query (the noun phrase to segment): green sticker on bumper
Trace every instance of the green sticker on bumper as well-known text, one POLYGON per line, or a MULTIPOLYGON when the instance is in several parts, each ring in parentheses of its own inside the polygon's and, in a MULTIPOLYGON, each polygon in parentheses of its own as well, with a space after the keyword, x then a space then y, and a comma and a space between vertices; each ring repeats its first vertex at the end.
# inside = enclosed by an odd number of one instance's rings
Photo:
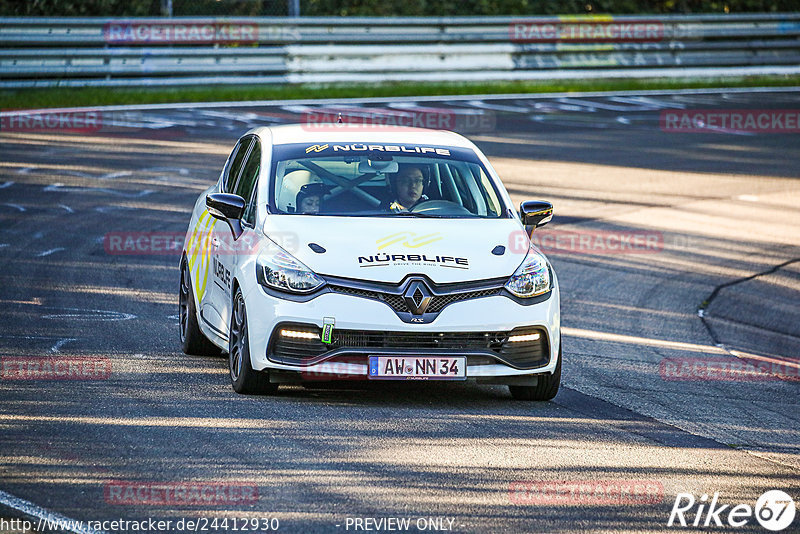
POLYGON ((323 318, 323 324, 322 335, 321 339, 323 343, 328 344, 332 344, 332 338, 334 329, 335 319, 333 318, 323 318))

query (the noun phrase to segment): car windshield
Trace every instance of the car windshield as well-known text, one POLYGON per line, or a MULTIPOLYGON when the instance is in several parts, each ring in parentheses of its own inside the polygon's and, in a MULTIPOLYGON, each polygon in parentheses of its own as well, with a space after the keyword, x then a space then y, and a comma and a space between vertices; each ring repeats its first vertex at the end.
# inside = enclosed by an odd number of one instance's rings
POLYGON ((500 218, 509 216, 496 186, 473 150, 460 148, 412 145, 379 145, 364 143, 307 143, 275 146, 271 174, 270 213, 343 216, 476 218, 500 218))

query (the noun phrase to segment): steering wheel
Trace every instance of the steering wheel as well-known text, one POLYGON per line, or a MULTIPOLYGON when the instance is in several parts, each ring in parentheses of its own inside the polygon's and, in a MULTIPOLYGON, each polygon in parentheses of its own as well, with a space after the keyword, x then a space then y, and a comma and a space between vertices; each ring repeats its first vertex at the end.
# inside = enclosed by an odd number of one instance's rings
POLYGON ((414 213, 418 213, 436 215, 462 215, 473 216, 474 214, 464 207, 454 202, 445 200, 428 200, 417 204, 410 211, 414 213))

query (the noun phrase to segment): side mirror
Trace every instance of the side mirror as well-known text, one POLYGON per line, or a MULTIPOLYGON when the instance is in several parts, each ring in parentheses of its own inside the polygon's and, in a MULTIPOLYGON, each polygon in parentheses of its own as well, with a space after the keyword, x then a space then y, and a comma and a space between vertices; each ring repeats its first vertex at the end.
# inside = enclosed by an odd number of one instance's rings
POLYGON ((521 219, 529 235, 538 227, 545 225, 552 220, 553 214, 553 206, 550 202, 542 201, 525 201, 520 204, 520 213, 521 219))
POLYGON ((206 196, 206 206, 210 215, 218 219, 226 222, 229 226, 235 240, 239 238, 243 232, 241 224, 241 219, 244 213, 246 206, 245 200, 241 197, 236 195, 223 193, 214 193, 206 196))

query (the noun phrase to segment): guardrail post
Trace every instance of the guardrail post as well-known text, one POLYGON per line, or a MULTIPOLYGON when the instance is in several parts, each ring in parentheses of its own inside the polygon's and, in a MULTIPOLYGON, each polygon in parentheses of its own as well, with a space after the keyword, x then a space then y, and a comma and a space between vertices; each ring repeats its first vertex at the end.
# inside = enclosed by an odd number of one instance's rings
POLYGON ((162 16, 169 17, 173 17, 173 4, 172 0, 161 0, 161 8, 162 16))
POLYGON ((300 0, 287 0, 288 4, 288 17, 300 17, 300 0))

